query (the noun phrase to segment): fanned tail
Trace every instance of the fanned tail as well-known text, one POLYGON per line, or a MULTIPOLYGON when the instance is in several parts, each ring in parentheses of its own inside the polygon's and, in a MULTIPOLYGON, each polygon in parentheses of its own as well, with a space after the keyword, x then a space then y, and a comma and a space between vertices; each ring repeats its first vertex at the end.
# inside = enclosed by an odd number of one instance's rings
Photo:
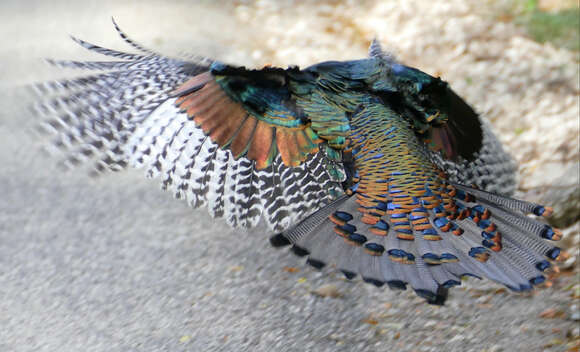
POLYGON ((350 280, 359 274, 364 281, 380 287, 386 283, 391 289, 405 289, 409 284, 417 294, 432 304, 443 304, 447 296, 447 289, 460 284, 463 276, 486 277, 502 284, 515 291, 526 291, 546 281, 545 274, 551 266, 550 261, 562 259, 566 254, 548 241, 561 239, 561 232, 544 223, 525 215, 547 216, 551 214, 552 209, 537 204, 501 196, 458 184, 447 184, 451 201, 429 209, 427 203, 411 211, 409 217, 414 239, 406 239, 393 229, 399 225, 391 203, 385 205, 382 214, 376 209, 382 219, 372 225, 365 221, 355 197, 345 196, 319 210, 290 229, 272 237, 271 242, 275 247, 291 245, 294 253, 303 256, 308 255, 308 263, 317 268, 332 264, 350 280))

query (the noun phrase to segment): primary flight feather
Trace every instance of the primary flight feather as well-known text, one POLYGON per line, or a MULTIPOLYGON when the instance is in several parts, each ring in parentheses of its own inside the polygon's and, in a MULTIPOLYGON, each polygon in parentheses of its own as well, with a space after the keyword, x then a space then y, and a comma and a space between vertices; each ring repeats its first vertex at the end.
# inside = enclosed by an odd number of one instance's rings
POLYGON ((116 60, 95 62, 51 61, 54 65, 97 71, 85 77, 38 84, 41 99, 36 111, 45 117, 44 129, 55 134, 53 146, 64 152, 63 165, 72 166, 89 161, 97 172, 122 169, 128 166, 145 168, 148 176, 161 178, 162 186, 194 207, 205 206, 213 217, 223 217, 232 227, 253 227, 263 218, 274 234, 269 241, 276 246, 288 245, 316 268, 332 263, 350 279, 358 274, 369 283, 400 289, 410 286, 430 303, 443 304, 448 288, 459 284, 463 276, 487 277, 517 291, 528 290, 545 280, 544 273, 562 252, 548 241, 560 239, 561 232, 527 215, 548 216, 551 208, 507 197, 515 188, 515 166, 487 125, 444 81, 393 60, 374 40, 365 59, 340 62, 325 62, 308 67, 247 69, 208 59, 189 61, 170 58, 152 52, 131 40, 114 24, 121 37, 140 53, 133 54, 107 49, 73 38, 81 46, 116 60))

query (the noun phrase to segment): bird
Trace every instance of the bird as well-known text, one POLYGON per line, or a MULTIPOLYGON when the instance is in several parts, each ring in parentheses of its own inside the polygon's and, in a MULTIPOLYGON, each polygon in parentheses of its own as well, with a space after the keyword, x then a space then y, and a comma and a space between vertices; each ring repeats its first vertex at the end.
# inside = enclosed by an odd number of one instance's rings
POLYGON ((86 164, 95 175, 134 167, 144 169, 147 177, 160 179, 161 187, 195 208, 205 207, 212 217, 222 218, 233 228, 252 228, 264 221, 270 232, 269 242, 275 247, 288 248, 318 270, 328 265, 349 279, 357 277, 372 285, 399 290, 409 287, 429 304, 444 305, 450 288, 461 284, 463 277, 487 278, 518 292, 531 290, 546 281, 546 276, 558 267, 552 263, 565 257, 566 253, 551 242, 561 239, 563 233, 540 218, 551 216, 553 208, 511 197, 516 187, 515 164, 492 131, 490 125, 442 79, 401 63, 373 39, 366 59, 322 62, 302 69, 297 66, 246 68, 203 57, 181 59, 168 57, 144 47, 127 36, 113 20, 114 28, 135 53, 112 50, 72 37, 77 44, 95 53, 110 57, 110 61, 82 61, 48 60, 54 66, 91 71, 83 76, 36 84, 35 114, 42 116, 41 129, 52 137, 48 148, 60 155, 59 165, 72 169, 86 164))

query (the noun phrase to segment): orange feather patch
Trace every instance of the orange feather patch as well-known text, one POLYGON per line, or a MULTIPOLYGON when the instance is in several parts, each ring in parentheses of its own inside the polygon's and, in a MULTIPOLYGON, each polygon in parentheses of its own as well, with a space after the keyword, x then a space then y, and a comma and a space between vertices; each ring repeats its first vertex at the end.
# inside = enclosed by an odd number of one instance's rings
POLYGON ((229 148, 235 158, 244 156, 256 162, 255 167, 260 170, 271 164, 278 152, 284 164, 290 167, 296 167, 306 160, 309 154, 318 152, 318 143, 323 142, 311 128, 309 124, 302 125, 297 128, 290 128, 279 126, 263 121, 259 117, 253 116, 239 103, 230 98, 208 71, 191 78, 172 93, 178 97, 175 104, 195 122, 211 140, 223 148, 229 148))
POLYGON ((262 121, 259 121, 256 127, 255 134, 247 154, 247 157, 252 160, 256 161, 256 166, 258 169, 262 169, 268 166, 275 151, 274 136, 275 128, 262 121))
POLYGON ((249 147, 253 137, 258 121, 258 120, 246 114, 247 116, 240 129, 232 141, 230 148, 233 154, 236 159, 245 154, 249 147))

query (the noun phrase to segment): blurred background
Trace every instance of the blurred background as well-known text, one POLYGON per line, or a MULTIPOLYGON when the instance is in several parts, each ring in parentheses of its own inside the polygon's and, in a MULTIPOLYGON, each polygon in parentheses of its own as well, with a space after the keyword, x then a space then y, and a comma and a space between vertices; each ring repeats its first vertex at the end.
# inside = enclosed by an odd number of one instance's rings
POLYGON ((29 1, 3 0, 0 4, 0 136, 0 324, 0 351, 214 351, 305 351, 385 351, 394 348, 405 351, 455 350, 460 351, 503 351, 517 347, 533 351, 577 351, 580 346, 578 256, 580 221, 580 125, 579 77, 580 15, 577 1, 565 0, 203 1, 29 1), (527 296, 515 295, 489 282, 471 281, 453 291, 449 304, 442 308, 426 306, 410 293, 397 293, 345 281, 307 269, 293 256, 269 248, 266 235, 229 230, 221 221, 208 220, 205 211, 193 211, 155 189, 156 182, 146 180, 135 171, 92 179, 81 173, 62 173, 39 151, 43 141, 31 132, 38 119, 26 109, 32 100, 27 84, 79 73, 51 68, 41 58, 78 59, 101 59, 69 41, 69 34, 105 47, 128 50, 111 25, 111 15, 134 40, 167 55, 197 54, 249 66, 305 66, 325 60, 345 60, 365 57, 370 41, 375 37, 402 62, 443 78, 486 118, 519 164, 518 197, 554 206, 556 215, 549 220, 567 235, 560 245, 573 254, 552 279, 552 288, 538 290, 527 296))

